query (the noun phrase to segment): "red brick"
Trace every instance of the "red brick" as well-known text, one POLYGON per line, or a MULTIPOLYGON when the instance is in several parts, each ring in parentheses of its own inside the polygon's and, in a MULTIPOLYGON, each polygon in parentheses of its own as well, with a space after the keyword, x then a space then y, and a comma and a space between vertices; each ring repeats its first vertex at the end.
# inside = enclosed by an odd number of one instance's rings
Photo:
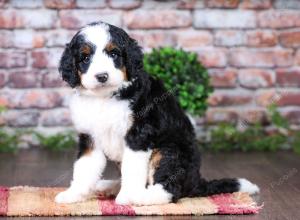
POLYGON ((300 1, 298 0, 275 0, 274 3, 274 7, 278 9, 300 9, 300 1))
POLYGON ((197 50, 198 56, 198 58, 201 63, 203 63, 204 66, 209 67, 225 67, 227 64, 227 50, 225 49, 202 49, 198 51, 197 50))
POLYGON ((228 30, 220 30, 215 32, 215 45, 220 46, 237 46, 244 45, 245 43, 245 36, 244 31, 228 30))
POLYGON ((229 61, 232 66, 241 67, 282 67, 289 66, 293 64, 293 51, 289 50, 276 49, 274 50, 259 50, 261 51, 253 50, 238 49, 236 50, 231 50, 229 61))
POLYGON ((188 48, 193 48, 200 47, 204 46, 211 45, 213 41, 213 38, 210 32, 206 31, 178 31, 176 32, 177 40, 177 44, 179 47, 188 48))
POLYGON ((276 71, 276 75, 277 83, 279 86, 290 87, 300 87, 300 71, 299 69, 289 70, 284 69, 280 69, 276 71))
POLYGON ((63 28, 72 29, 77 29, 82 27, 89 23, 97 21, 101 18, 101 21, 107 22, 114 25, 119 26, 123 25, 122 24, 121 19, 121 13, 119 12, 114 12, 106 10, 60 10, 59 14, 61 25, 63 28))
POLYGON ((265 110, 264 109, 260 109, 254 108, 253 109, 249 109, 243 110, 239 112, 239 116, 241 123, 242 126, 245 126, 257 123, 258 122, 262 122, 260 123, 266 124, 268 121, 267 115, 265 110))
POLYGON ((242 0, 240 4, 240 7, 246 9, 267 9, 271 8, 272 5, 271 0, 242 0))
POLYGON ((45 40, 43 36, 39 33, 35 32, 31 30, 16 30, 14 31, 13 42, 14 46, 18 48, 39 48, 44 47, 45 43, 45 40))
POLYGON ((142 3, 141 0, 128 0, 124 1, 116 0, 109 0, 109 5, 111 8, 118 9, 123 9, 127 10, 131 9, 135 9, 141 6, 142 3))
POLYGON ((194 20, 193 24, 195 28, 223 28, 221 29, 228 28, 255 28, 256 26, 256 13, 252 11, 230 10, 199 10, 194 12, 194 20))
POLYGON ((55 91, 41 90, 36 90, 30 89, 32 90, 10 90, 0 91, 0 105, 2 105, 6 106, 10 108, 24 109, 29 108, 37 108, 44 109, 58 107, 62 106, 63 102, 63 97, 60 93, 55 91))
POLYGON ((52 30, 43 32, 44 37, 47 39, 46 46, 51 47, 64 46, 71 41, 72 37, 75 35, 76 31, 74 30, 65 30, 60 29, 56 30, 52 30))
POLYGON ((284 32, 280 33, 279 38, 280 43, 285 47, 292 47, 299 48, 300 46, 300 31, 286 31, 288 32, 284 32))
POLYGON ((148 1, 142 0, 142 9, 149 10, 161 10, 176 9, 179 3, 179 1, 173 1, 167 0, 169 1, 163 0, 146 0, 148 1))
POLYGON ((236 112, 232 110, 226 109, 218 109, 212 108, 214 109, 208 109, 205 116, 205 123, 212 124, 216 124, 224 122, 228 122, 235 123, 237 122, 238 116, 236 112))
POLYGON ((291 50, 274 50, 273 52, 273 56, 274 66, 282 67, 289 66, 293 64, 293 51, 291 50))
POLYGON ((212 8, 236 8, 239 4, 239 0, 205 0, 205 3, 207 7, 212 8))
POLYGON ((82 8, 90 8, 94 9, 99 8, 105 8, 106 6, 106 0, 77 0, 76 3, 77 3, 77 7, 82 8))
POLYGON ((22 8, 20 9, 29 8, 39 8, 43 7, 43 1, 41 0, 11 0, 10 3, 11 6, 15 8, 22 8))
POLYGON ((216 91, 209 97, 208 102, 210 106, 225 106, 238 105, 242 105, 249 104, 252 100, 252 95, 249 93, 243 92, 237 91, 239 92, 234 91, 226 92, 220 91, 216 91))
POLYGON ((211 83, 213 87, 222 88, 232 88, 236 87, 237 71, 232 69, 224 70, 223 70, 214 69, 209 71, 211 79, 211 83))
POLYGON ((137 41, 140 46, 141 44, 142 48, 144 43, 144 38, 146 35, 150 35, 150 33, 142 31, 128 31, 129 36, 137 41))
POLYGON ((177 4, 177 8, 180 9, 196 9, 203 8, 205 7, 204 2, 205 1, 193 0, 179 0, 177 4))
POLYGON ((238 79, 241 86, 247 88, 254 89, 266 87, 270 87, 274 85, 275 81, 275 77, 273 72, 268 70, 258 69, 242 69, 244 70, 240 70, 238 75, 238 79))
POLYGON ((259 92, 257 96, 256 95, 256 100, 257 104, 265 107, 270 105, 271 104, 275 104, 279 106, 291 106, 300 105, 300 92, 298 91, 281 90, 276 92, 275 90, 267 90, 269 91, 265 91, 259 92))
POLYGON ((176 44, 176 37, 173 33, 166 31, 145 32, 140 32, 134 31, 135 32, 131 32, 130 35, 132 38, 136 39, 141 46, 145 48, 152 48, 166 46, 175 46, 176 44))
POLYGON ((295 56, 295 64, 299 66, 300 66, 300 49, 298 49, 295 56))
POLYGON ((273 31, 264 31, 258 30, 260 31, 248 31, 246 35, 247 37, 247 45, 255 47, 269 47, 274 46, 278 43, 278 39, 276 33, 273 31))
POLYGON ((29 127, 36 126, 38 125, 38 121, 40 114, 38 111, 34 110, 13 110, 15 111, 10 110, 4 114, 6 125, 14 127, 29 127))
POLYGON ((74 0, 44 0, 44 3, 47 8, 56 9, 70 9, 75 7, 76 5, 76 1, 74 0))
POLYGON ((284 111, 280 111, 282 115, 283 116, 288 120, 290 124, 300 124, 300 109, 298 108, 289 108, 287 109, 282 110, 284 111))
POLYGON ((22 67, 26 66, 27 61, 26 54, 25 52, 7 51, 3 51, 1 52, 0 53, 0 67, 5 68, 18 67, 22 67))
POLYGON ((9 103, 9 98, 5 93, 5 91, 4 93, 2 89, 2 92, 0 89, 0 106, 7 107, 8 107, 9 103))
POLYGON ((13 88, 31 88, 38 87, 39 85, 40 77, 38 72, 34 71, 30 70, 32 71, 22 70, 24 71, 15 71, 10 73, 9 76, 9 86, 13 88))
POLYGON ((4 71, 0 71, 0 88, 4 87, 6 83, 7 79, 6 81, 6 75, 4 71))
POLYGON ((3 8, 7 6, 8 0, 0 0, 0 8, 3 8))
POLYGON ((300 92, 298 91, 299 92, 285 91, 281 91, 280 93, 280 97, 277 103, 277 105, 281 106, 296 105, 300 106, 300 92))
POLYGON ((70 114, 69 110, 64 108, 61 108, 52 110, 44 111, 43 110, 41 117, 41 121, 42 125, 47 127, 50 126, 68 126, 72 125, 70 114))
POLYGON ((269 11, 264 11, 259 13, 258 18, 258 22, 260 27, 269 28, 282 28, 295 27, 299 27, 300 25, 300 12, 296 10, 267 10, 269 11))
POLYGON ((272 104, 276 103, 279 98, 279 97, 274 89, 271 90, 261 91, 257 93, 255 98, 256 102, 258 105, 266 107, 272 104))
POLYGON ((0 30, 0 48, 8 48, 13 46, 13 32, 11 31, 4 30, 0 30))
POLYGON ((144 47, 153 48, 163 46, 175 46, 176 44, 176 38, 173 34, 169 33, 166 33, 165 31, 163 32, 157 32, 153 33, 145 34, 142 42, 143 42, 144 47))
POLYGON ((51 28, 55 27, 57 15, 55 11, 42 9, 40 10, 28 10, 23 9, 23 10, 8 9, 6 10, 0 10, 0 28, 7 28, 11 29, 18 28, 35 28, 40 29, 51 28), (41 19, 41 14, 43 17, 43 19, 41 19))
POLYGON ((126 26, 127 27, 131 29, 145 29, 166 28, 187 27, 191 26, 192 22, 192 20, 191 13, 187 11, 165 10, 134 10, 136 11, 132 11, 125 13, 124 18, 124 22, 126 26))
POLYGON ((24 22, 21 16, 14 10, 0 10, 0 28, 17 28, 22 27, 24 26, 24 22))
POLYGON ((32 66, 38 68, 42 68, 47 67, 48 63, 48 58, 49 56, 47 52, 41 51, 35 51, 31 53, 31 54, 33 61, 32 66))
POLYGON ((175 8, 182 9, 192 9, 203 8, 205 7, 204 2, 205 1, 191 0, 179 0, 177 3, 177 7, 175 8))
POLYGON ((62 79, 60 75, 57 71, 53 71, 55 72, 48 72, 45 74, 43 74, 42 81, 42 87, 45 88, 49 87, 47 88, 61 87, 65 86, 65 84, 62 79))
POLYGON ((59 63, 59 61, 63 51, 63 49, 48 49, 46 50, 33 51, 31 52, 32 62, 32 67, 39 68, 57 68, 59 63))

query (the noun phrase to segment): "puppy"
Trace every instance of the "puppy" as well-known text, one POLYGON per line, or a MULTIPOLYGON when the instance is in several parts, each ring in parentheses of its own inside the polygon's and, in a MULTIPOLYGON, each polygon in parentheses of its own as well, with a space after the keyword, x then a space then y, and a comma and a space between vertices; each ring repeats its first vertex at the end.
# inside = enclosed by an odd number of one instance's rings
POLYGON ((63 79, 76 91, 70 101, 71 116, 75 127, 79 134, 79 153, 78 158, 74 165, 73 179, 69 188, 65 191, 58 194, 54 200, 58 203, 70 203, 83 201, 89 199, 99 191, 108 191, 117 195, 115 203, 122 204, 145 205, 161 204, 174 202, 183 197, 206 196, 221 193, 230 193, 240 191, 252 194, 259 191, 258 187, 245 179, 224 179, 208 181, 200 176, 200 157, 193 127, 189 119, 181 108, 171 92, 167 91, 160 80, 154 78, 145 72, 143 66, 143 53, 135 40, 131 38, 120 28, 101 22, 97 22, 88 25, 80 30, 66 47, 61 58, 59 70, 63 79), (107 158, 121 164, 121 180, 104 180, 101 175, 106 166, 107 158))

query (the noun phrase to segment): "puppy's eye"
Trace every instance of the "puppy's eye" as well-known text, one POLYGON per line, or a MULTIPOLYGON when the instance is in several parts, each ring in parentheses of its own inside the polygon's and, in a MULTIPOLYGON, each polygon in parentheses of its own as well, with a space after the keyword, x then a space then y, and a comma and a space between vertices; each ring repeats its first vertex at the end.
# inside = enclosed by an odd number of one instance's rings
POLYGON ((119 57, 119 54, 116 52, 111 52, 111 54, 110 54, 113 59, 115 59, 119 57))
POLYGON ((90 61, 90 57, 89 56, 85 56, 82 61, 83 63, 88 64, 90 61))

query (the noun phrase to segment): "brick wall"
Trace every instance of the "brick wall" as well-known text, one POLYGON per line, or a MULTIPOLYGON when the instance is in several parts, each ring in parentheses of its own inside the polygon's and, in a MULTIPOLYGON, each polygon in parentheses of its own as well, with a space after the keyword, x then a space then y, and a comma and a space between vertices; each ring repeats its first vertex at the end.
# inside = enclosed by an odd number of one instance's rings
POLYGON ((90 0, 0 0, 0 104, 6 105, 10 110, 3 115, 0 121, 12 127, 36 127, 47 130, 54 130, 71 126, 68 109, 66 108, 67 98, 70 91, 60 79, 57 70, 57 66, 64 44, 69 41, 78 28, 92 21, 103 20, 124 28, 148 51, 151 47, 166 46, 182 47, 198 53, 199 58, 209 70, 216 90, 209 100, 210 107, 204 119, 200 120, 210 124, 214 124, 221 121, 250 122, 257 120, 265 120, 265 108, 271 101, 276 101, 280 107, 280 111, 294 124, 300 124, 300 0, 217 0, 157 1, 113 0, 109 1, 101 0, 94 1, 90 0))

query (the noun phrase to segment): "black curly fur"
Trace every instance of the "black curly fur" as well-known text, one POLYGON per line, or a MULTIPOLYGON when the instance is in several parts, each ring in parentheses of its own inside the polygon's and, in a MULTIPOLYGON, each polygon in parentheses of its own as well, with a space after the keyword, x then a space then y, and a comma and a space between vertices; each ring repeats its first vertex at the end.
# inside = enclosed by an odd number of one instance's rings
MULTIPOLYGON (((164 189, 173 195, 173 201, 177 201, 180 198, 184 197, 205 196, 220 193, 231 193, 239 190, 239 184, 237 179, 226 179, 207 181, 201 177, 200 170, 201 159, 196 140, 194 129, 189 119, 179 105, 176 99, 171 92, 166 90, 163 84, 160 80, 154 78, 144 71, 143 64, 143 54, 141 49, 135 40, 129 37, 125 31, 115 26, 109 25, 109 30, 111 37, 113 43, 117 45, 120 50, 126 69, 129 81, 131 81, 131 85, 127 87, 115 92, 114 96, 121 100, 129 100, 133 115, 134 120, 132 125, 125 138, 129 147, 135 151, 145 151, 149 149, 155 149, 159 151, 161 155, 161 159, 154 175, 154 183, 159 183, 163 185, 164 189)), ((72 45, 68 45, 62 57, 61 62, 60 71, 64 79, 73 87, 80 85, 80 79, 77 73, 76 60, 76 52, 83 39, 79 36, 75 36, 72 41, 72 45)), ((83 137, 82 141, 83 147, 86 142, 83 137)), ((98 23, 93 23, 89 25, 95 25, 98 23)))
POLYGON ((239 190, 239 184, 237 179, 226 179, 207 181, 201 177, 200 172, 201 157, 197 145, 193 126, 173 95, 172 92, 166 90, 161 81, 150 76, 143 70, 143 54, 141 49, 138 45, 135 40, 131 39, 122 29, 110 25, 110 32, 112 37, 118 45, 126 45, 126 50, 123 52, 126 57, 126 67, 129 71, 130 79, 135 78, 131 86, 118 92, 120 99, 129 99, 131 103, 131 107, 134 113, 134 122, 126 137, 127 144, 132 149, 137 151, 141 150, 158 149, 162 156, 160 163, 154 174, 154 183, 161 183, 165 189, 173 195, 174 202, 183 197, 204 196, 221 193, 231 193, 239 190))

